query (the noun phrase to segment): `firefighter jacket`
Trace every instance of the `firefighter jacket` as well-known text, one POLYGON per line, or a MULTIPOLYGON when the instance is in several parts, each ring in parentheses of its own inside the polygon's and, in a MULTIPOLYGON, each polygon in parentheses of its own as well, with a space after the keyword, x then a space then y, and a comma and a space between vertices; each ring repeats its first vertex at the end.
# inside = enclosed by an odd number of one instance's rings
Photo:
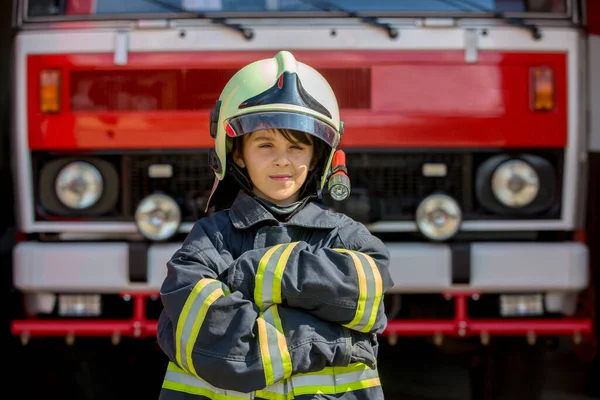
POLYGON ((393 284, 388 269, 389 253, 385 245, 361 224, 342 214, 334 213, 319 203, 310 201, 283 224, 259 202, 242 191, 228 210, 220 211, 197 222, 182 245, 167 264, 168 271, 160 292, 163 307, 158 326, 158 343, 170 360, 159 399, 332 399, 383 399, 383 394, 376 366, 377 336, 387 325, 382 296, 393 284))

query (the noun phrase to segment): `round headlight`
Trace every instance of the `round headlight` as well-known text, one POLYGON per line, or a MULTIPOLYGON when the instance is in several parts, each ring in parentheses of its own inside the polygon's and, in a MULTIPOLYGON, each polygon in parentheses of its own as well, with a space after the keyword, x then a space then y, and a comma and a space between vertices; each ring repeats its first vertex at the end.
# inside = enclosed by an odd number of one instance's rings
POLYGON ((491 179, 492 191, 497 200, 506 206, 515 208, 524 207, 532 203, 536 198, 540 190, 539 176, 536 170, 528 163, 522 160, 515 160, 504 161, 494 172, 491 179))
POLYGON ((77 161, 66 165, 58 172, 55 182, 55 191, 58 198, 62 204, 72 209, 86 209, 96 204, 102 195, 103 187, 103 179, 101 174, 97 168, 90 163, 77 161))
POLYGON ((433 240, 445 240, 455 235, 459 228, 462 220, 462 213, 459 204, 452 197, 442 194, 435 194, 427 197, 419 204, 416 213, 416 222, 419 229, 425 236, 433 240))
POLYGON ((146 197, 141 201, 136 210, 135 217, 136 223, 141 234, 148 239, 158 241, 165 240, 177 233, 181 220, 181 211, 174 199, 166 195, 160 194, 153 194, 146 197))

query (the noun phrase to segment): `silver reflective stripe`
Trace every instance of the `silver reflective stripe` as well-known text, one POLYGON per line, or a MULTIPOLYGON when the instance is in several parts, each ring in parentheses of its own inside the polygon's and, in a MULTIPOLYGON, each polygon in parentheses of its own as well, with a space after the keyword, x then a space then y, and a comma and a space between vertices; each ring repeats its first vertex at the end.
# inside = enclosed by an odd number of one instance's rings
POLYGON ((341 385, 346 385, 359 382, 365 380, 376 378, 378 378, 378 370, 365 369, 365 370, 344 373, 331 375, 318 373, 292 377, 292 385, 295 390, 303 387, 323 386, 324 387, 335 387, 341 385))
POLYGON ((162 387, 166 389, 209 398, 213 400, 243 400, 259 398, 271 400, 291 400, 295 397, 313 395, 318 393, 327 394, 338 394, 380 386, 377 370, 371 370, 363 364, 354 364, 348 367, 328 367, 319 372, 299 375, 288 380, 284 380, 252 393, 245 393, 229 390, 224 390, 213 386, 201 378, 191 375, 170 361, 162 387))
POLYGON ((288 381, 276 383, 254 393, 246 393, 229 390, 224 390, 213 386, 201 378, 193 376, 182 370, 175 364, 170 361, 163 384, 163 388, 193 395, 203 396, 215 400, 237 400, 254 399, 257 397, 272 400, 286 400, 293 399, 291 383, 288 381))
POLYGON ((383 285, 379 271, 373 259, 369 256, 360 252, 336 248, 332 250, 342 253, 348 254, 352 260, 356 270, 359 293, 355 315, 351 322, 343 325, 351 329, 363 332, 370 332, 376 320, 378 310, 380 305, 383 292, 383 285))
POLYGON ((268 250, 259 262, 258 268, 255 280, 255 286, 254 299, 256 303, 261 311, 265 310, 274 304, 282 304, 282 278, 291 253, 298 242, 293 242, 286 244, 280 244, 268 250))
POLYGON ((286 247, 285 245, 280 244, 275 247, 273 251, 268 251, 259 262, 259 264, 255 284, 255 301, 261 310, 262 311, 268 309, 273 303, 273 289, 274 275, 278 261, 286 247))
MULTIPOLYGON (((180 319, 177 324, 177 333, 176 341, 179 345, 179 350, 177 356, 177 360, 185 370, 195 373, 194 367, 191 364, 191 358, 188 363, 188 357, 191 353, 204 318, 206 314, 206 308, 205 304, 209 298, 218 295, 223 295, 221 282, 214 280, 201 280, 186 302, 183 312, 180 315, 180 319), (200 287, 199 293, 195 290, 200 287), (212 294, 217 291, 220 293, 212 294)), ((210 304, 215 300, 211 299, 210 304)))
POLYGON ((290 400, 294 398, 293 393, 293 389, 290 382, 286 379, 283 384, 283 382, 276 383, 272 385, 268 386, 264 389, 256 391, 255 395, 257 399, 258 398, 272 400, 290 400))
POLYGON ((370 331, 373 324, 370 324, 373 315, 372 313, 377 311, 378 308, 373 308, 375 300, 380 298, 376 296, 377 290, 376 280, 378 277, 374 276, 374 271, 370 266, 366 256, 359 252, 353 253, 358 257, 362 265, 366 279, 367 289, 367 298, 365 304, 365 311, 360 321, 353 329, 361 331, 363 330, 370 331))
MULTIPOLYGON (((287 345, 287 343, 283 334, 277 306, 275 305, 266 310, 262 315, 266 323, 267 331, 267 339, 273 376, 273 383, 280 381, 281 379, 288 378, 292 372, 292 365, 287 345)), ((267 380, 267 384, 272 383, 267 380)))
POLYGON ((250 399, 254 399, 255 395, 252 393, 246 393, 229 390, 225 390, 217 388, 200 378, 191 375, 181 370, 174 363, 169 363, 169 366, 167 370, 163 387, 173 390, 195 395, 204 396, 213 399, 225 400, 250 399))
POLYGON ((264 372, 266 385, 271 385, 283 379, 290 377, 292 370, 292 364, 285 337, 283 331, 278 311, 277 305, 273 305, 260 316, 257 320, 259 345, 264 372))

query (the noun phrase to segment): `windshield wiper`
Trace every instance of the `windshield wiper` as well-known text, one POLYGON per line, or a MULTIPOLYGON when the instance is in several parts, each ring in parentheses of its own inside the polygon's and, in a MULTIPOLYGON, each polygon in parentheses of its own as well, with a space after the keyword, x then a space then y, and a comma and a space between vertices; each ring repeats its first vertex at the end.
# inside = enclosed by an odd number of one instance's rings
POLYGON ((229 23, 223 18, 217 18, 208 16, 204 13, 187 10, 183 8, 166 2, 162 0, 143 0, 163 7, 172 11, 191 14, 200 19, 207 19, 214 23, 215 23, 234 30, 242 34, 246 40, 250 40, 254 38, 254 33, 252 29, 244 27, 238 24, 229 23))
POLYGON ((319 9, 323 11, 336 11, 340 12, 345 13, 347 18, 358 18, 363 22, 377 28, 385 30, 390 38, 395 39, 399 36, 398 30, 386 23, 379 22, 376 17, 368 17, 359 15, 359 13, 347 10, 331 2, 323 0, 300 0, 301 2, 312 5, 319 9))
POLYGON ((522 18, 517 18, 507 17, 505 13, 492 10, 473 2, 469 0, 436 0, 438 1, 457 8, 462 11, 473 11, 464 7, 467 6, 477 9, 482 12, 491 13, 495 19, 503 20, 509 24, 518 27, 529 30, 535 40, 541 39, 542 35, 540 30, 537 25, 526 23, 522 18))

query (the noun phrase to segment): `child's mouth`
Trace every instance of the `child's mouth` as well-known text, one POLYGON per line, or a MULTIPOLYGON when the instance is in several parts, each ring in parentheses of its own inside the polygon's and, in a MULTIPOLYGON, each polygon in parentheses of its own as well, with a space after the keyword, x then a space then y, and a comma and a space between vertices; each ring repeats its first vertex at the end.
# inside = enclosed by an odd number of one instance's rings
POLYGON ((276 181, 287 181, 291 179, 291 176, 289 175, 271 175, 270 178, 276 181))

